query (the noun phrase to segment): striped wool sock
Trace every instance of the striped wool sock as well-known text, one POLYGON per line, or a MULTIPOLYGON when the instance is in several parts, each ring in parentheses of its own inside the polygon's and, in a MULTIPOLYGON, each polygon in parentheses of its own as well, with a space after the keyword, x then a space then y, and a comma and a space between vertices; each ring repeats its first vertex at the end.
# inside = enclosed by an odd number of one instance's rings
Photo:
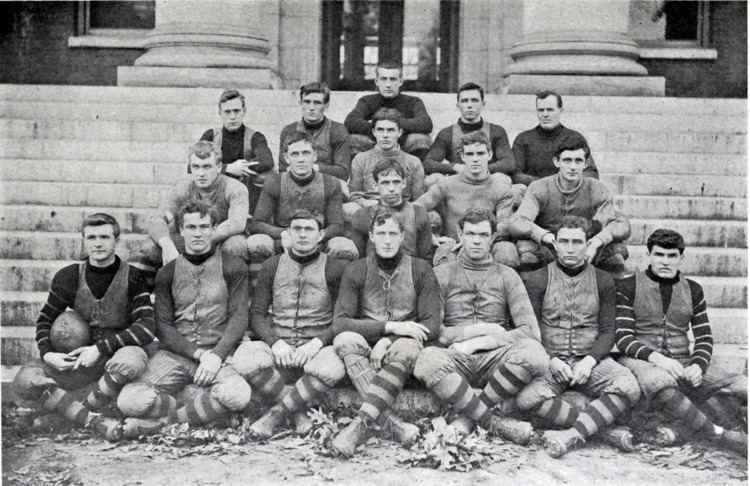
POLYGON ((699 405, 699 409, 707 415, 713 422, 729 428, 733 428, 741 423, 741 405, 738 399, 732 396, 723 394, 725 395, 716 395, 712 396, 703 403, 699 405))
POLYGON ((485 403, 494 405, 513 397, 531 381, 533 377, 528 371, 521 366, 509 363, 505 363, 498 366, 480 395, 480 399, 485 403))
POLYGON ((389 410, 402 388, 409 374, 405 365, 399 362, 391 362, 380 370, 375 376, 372 381, 359 412, 360 416, 369 424, 377 423, 379 418, 384 411, 389 410))
POLYGON ((689 427, 708 438, 712 438, 716 436, 714 425, 705 414, 698 409, 685 395, 675 388, 666 388, 657 393, 654 397, 654 401, 666 410, 670 414, 684 423, 689 427))
POLYGON ((249 287, 249 293, 252 297, 256 286, 259 273, 263 263, 265 261, 266 257, 258 255, 252 254, 250 256, 250 262, 248 265, 249 287))
POLYGON ((546 399, 533 409, 534 413, 540 417, 557 426, 568 428, 572 427, 579 415, 579 410, 571 405, 560 397, 546 399))
POLYGON ((205 389, 196 394, 192 399, 186 402, 183 406, 176 410, 176 421, 193 425, 199 425, 211 423, 228 412, 228 409, 221 404, 216 398, 212 396, 210 389, 205 389))
POLYGON ((491 407, 488 407, 475 393, 466 379, 456 372, 451 372, 444 377, 431 387, 431 391, 442 400, 452 406, 456 412, 460 413, 467 416, 476 423, 484 424, 491 417, 491 407))
POLYGON ((247 378, 254 391, 262 395, 274 403, 278 402, 287 392, 283 378, 279 371, 276 368, 272 367, 251 375, 247 378))
POLYGON ((574 427, 582 437, 588 437, 595 434, 614 422, 617 417, 627 410, 630 406, 629 400, 624 396, 616 394, 603 394, 597 399, 591 402, 578 416, 575 422, 574 427))
POLYGON ((40 399, 43 408, 49 411, 56 411, 62 414, 68 419, 80 425, 87 425, 90 419, 90 410, 80 401, 75 399, 73 395, 56 386, 51 386, 45 390, 40 399))
POLYGON ((287 414, 290 415, 311 403, 314 399, 332 389, 320 379, 309 374, 304 374, 301 378, 297 380, 291 390, 281 400, 280 404, 287 414))
POLYGON ((168 418, 172 421, 177 421, 177 400, 172 396, 166 393, 160 392, 156 392, 156 396, 152 404, 140 417, 141 418, 157 419, 160 418, 168 418))
POLYGON ((125 384, 126 383, 118 383, 113 375, 106 371, 100 378, 92 391, 85 398, 84 403, 89 409, 95 411, 99 410, 114 399, 118 394, 125 384))

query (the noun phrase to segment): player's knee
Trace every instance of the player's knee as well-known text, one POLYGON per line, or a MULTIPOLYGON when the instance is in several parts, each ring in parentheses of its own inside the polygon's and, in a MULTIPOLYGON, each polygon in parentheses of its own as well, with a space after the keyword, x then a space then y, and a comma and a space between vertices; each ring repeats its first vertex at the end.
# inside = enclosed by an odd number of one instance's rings
POLYGON ((328 386, 333 386, 345 377, 346 373, 345 366, 341 358, 337 356, 332 346, 325 347, 309 361, 305 364, 304 369, 305 372, 319 379, 328 386))
POLYGON ((637 380, 633 374, 628 371, 627 373, 623 373, 617 376, 613 381, 610 387, 606 391, 610 393, 617 394, 626 397, 630 403, 631 406, 636 404, 641 397, 641 390, 637 380))
POLYGON ((411 133, 406 136, 404 147, 404 151, 410 153, 416 150, 429 150, 432 145, 432 139, 430 135, 421 133, 411 133))
POLYGON ((46 388, 55 384, 54 380, 45 374, 42 367, 26 365, 23 365, 14 378, 13 383, 13 391, 21 398, 27 400, 38 400, 46 388))
POLYGON ((152 387, 144 383, 131 383, 124 386, 117 397, 117 406, 121 413, 128 417, 142 417, 153 405, 157 396, 157 391, 152 387))
POLYGON ((247 262, 249 259, 249 252, 247 240, 243 235, 234 235, 223 241, 221 245, 222 249, 228 253, 241 258, 247 262))
POLYGON ((410 338, 397 338, 391 345, 384 358, 384 363, 388 364, 396 362, 403 364, 409 372, 412 372, 416 361, 423 348, 421 343, 418 340, 410 338))
POLYGON ((359 253, 356 246, 353 241, 345 237, 335 237, 327 242, 328 251, 327 252, 329 256, 340 259, 349 260, 351 261, 359 258, 359 253))
POLYGON ((272 350, 264 341, 249 341, 241 344, 235 352, 233 356, 232 366, 239 375, 246 378, 254 375, 263 370, 270 368, 274 366, 274 359, 272 350))
POLYGON ((273 240, 269 235, 263 234, 250 235, 246 240, 246 245, 249 256, 258 256, 263 258, 267 258, 274 255, 274 244, 273 240))
POLYGON ((250 402, 252 393, 250 385, 239 374, 233 373, 231 375, 223 378, 211 387, 211 395, 226 408, 233 411, 240 411, 245 409, 250 402))
POLYGON ((449 358, 445 349, 431 346, 424 349, 420 352, 416 360, 413 373, 415 377, 421 381, 429 388, 433 386, 449 373, 453 371, 455 366, 449 358))
POLYGON ((518 409, 524 411, 528 411, 548 399, 556 397, 556 392, 547 386, 544 377, 538 377, 520 391, 515 398, 515 402, 518 409))
POLYGON ((508 266, 512 268, 517 268, 520 264, 520 258, 515 243, 508 241, 503 241, 494 244, 492 250, 494 261, 508 266))
POLYGON ((523 368, 534 377, 543 376, 546 374, 549 366, 549 357, 541 343, 535 339, 527 338, 516 342, 508 352, 506 362, 518 365, 523 368))
POLYGON ((143 348, 136 346, 127 346, 117 350, 110 360, 108 360, 105 366, 106 371, 119 383, 125 383, 133 380, 139 376, 145 371, 149 357, 143 348))
POLYGON ((343 359, 348 355, 354 355, 368 357, 371 349, 365 338, 361 335, 357 333, 348 331, 337 335, 334 339, 333 346, 335 352, 337 356, 343 359))

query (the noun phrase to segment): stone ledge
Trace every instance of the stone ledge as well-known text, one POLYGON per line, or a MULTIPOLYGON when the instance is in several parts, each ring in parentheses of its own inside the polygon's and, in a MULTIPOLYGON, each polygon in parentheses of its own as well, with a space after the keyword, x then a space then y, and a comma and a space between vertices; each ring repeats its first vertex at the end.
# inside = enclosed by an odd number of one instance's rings
POLYGON ((530 94, 549 89, 553 89, 563 95, 618 96, 646 96, 663 97, 665 93, 665 78, 649 76, 604 76, 558 75, 511 74, 501 80, 502 94, 530 94))

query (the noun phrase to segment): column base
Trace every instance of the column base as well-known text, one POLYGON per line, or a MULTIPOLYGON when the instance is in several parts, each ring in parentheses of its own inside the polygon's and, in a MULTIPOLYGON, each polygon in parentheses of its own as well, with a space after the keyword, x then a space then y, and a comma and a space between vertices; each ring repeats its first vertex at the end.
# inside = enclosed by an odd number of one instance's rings
POLYGON ((277 89, 281 87, 279 81, 269 68, 214 68, 180 67, 134 66, 118 66, 117 71, 117 86, 179 87, 232 88, 277 89))
POLYGON ((665 78, 652 76, 598 76, 576 75, 542 75, 512 74, 501 79, 502 94, 534 94, 541 91, 550 90, 566 95, 601 96, 665 96, 665 78))

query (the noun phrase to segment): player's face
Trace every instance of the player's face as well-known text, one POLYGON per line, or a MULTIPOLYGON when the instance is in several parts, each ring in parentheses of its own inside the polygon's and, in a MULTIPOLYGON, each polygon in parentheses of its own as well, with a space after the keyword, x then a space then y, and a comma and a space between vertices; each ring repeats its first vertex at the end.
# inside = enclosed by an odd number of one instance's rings
POLYGON ((380 173, 378 176, 377 187, 382 203, 387 206, 396 206, 401 204, 403 191, 406 184, 400 175, 392 170, 386 173, 380 173))
POLYGON ((563 266, 570 268, 575 268, 579 267, 585 263, 587 244, 587 240, 584 230, 580 228, 561 228, 556 235, 555 248, 558 260, 563 266))
POLYGON ((658 246, 653 246, 649 254, 649 260, 652 272, 661 278, 670 279, 676 276, 683 260, 684 255, 682 255, 678 249, 668 249, 658 246))
POLYGON ((403 132, 396 123, 388 120, 377 121, 373 129, 373 134, 376 140, 376 144, 383 150, 393 150, 398 144, 398 140, 403 132))
POLYGON ((583 171, 585 164, 585 153, 584 149, 576 149, 578 150, 564 151, 557 157, 553 158, 553 163, 559 170, 561 177, 567 181, 575 184, 579 182, 583 175, 583 171))
POLYGON ((311 124, 319 123, 325 116, 328 106, 324 101, 324 95, 321 93, 310 93, 303 96, 300 102, 303 120, 311 124))
POLYGON ((374 226, 372 230, 369 234, 370 239, 375 247, 376 254, 382 258, 392 258, 398 253, 400 246, 404 238, 403 232, 394 219, 387 219, 383 224, 374 226))
POLYGON ((461 114, 462 120, 468 123, 477 123, 481 118, 481 113, 484 103, 479 90, 467 90, 459 93, 457 101, 457 106, 461 114))
POLYGON ((308 255, 314 252, 323 237, 323 231, 320 230, 317 223, 314 219, 293 219, 288 230, 292 249, 296 254, 301 256, 308 255))
POLYGON ((289 145, 284 156, 289 167, 289 171, 298 178, 307 178, 312 174, 315 163, 317 159, 317 153, 311 144, 304 140, 302 140, 289 145))
POLYGON ((185 244, 186 253, 198 255, 206 253, 210 250, 215 226, 212 224, 210 215, 201 216, 200 213, 189 213, 184 215, 180 229, 180 233, 184 240, 185 244))
POLYGON ((190 156, 189 161, 191 176, 196 186, 200 188, 209 188, 216 180, 220 174, 220 165, 217 160, 216 156, 213 154, 204 159, 202 159, 195 155, 190 156))
POLYGON ((556 96, 551 95, 546 98, 536 100, 536 113, 541 127, 546 130, 551 130, 560 125, 560 119, 562 111, 562 108, 558 107, 556 96))
POLYGON ((457 231, 464 251, 471 260, 483 260, 489 255, 493 239, 493 230, 489 221, 484 221, 477 223, 465 222, 462 230, 457 231))
POLYGON ((114 234, 114 227, 109 224, 94 226, 87 226, 83 228, 83 245, 85 253, 87 254, 90 262, 93 266, 106 266, 114 262, 115 258, 115 250, 117 239, 114 234))
POLYGON ((486 145, 482 143, 476 143, 469 145, 463 145, 461 158, 470 174, 476 176, 484 175, 488 169, 488 164, 491 157, 492 153, 486 145))
POLYGON ((399 94, 403 81, 399 69, 384 69, 380 68, 376 70, 376 78, 375 83, 379 93, 382 97, 387 99, 394 98, 399 94))
POLYGON ((235 99, 228 100, 220 104, 219 110, 223 125, 228 131, 236 131, 241 127, 246 111, 240 98, 233 98, 235 99))

